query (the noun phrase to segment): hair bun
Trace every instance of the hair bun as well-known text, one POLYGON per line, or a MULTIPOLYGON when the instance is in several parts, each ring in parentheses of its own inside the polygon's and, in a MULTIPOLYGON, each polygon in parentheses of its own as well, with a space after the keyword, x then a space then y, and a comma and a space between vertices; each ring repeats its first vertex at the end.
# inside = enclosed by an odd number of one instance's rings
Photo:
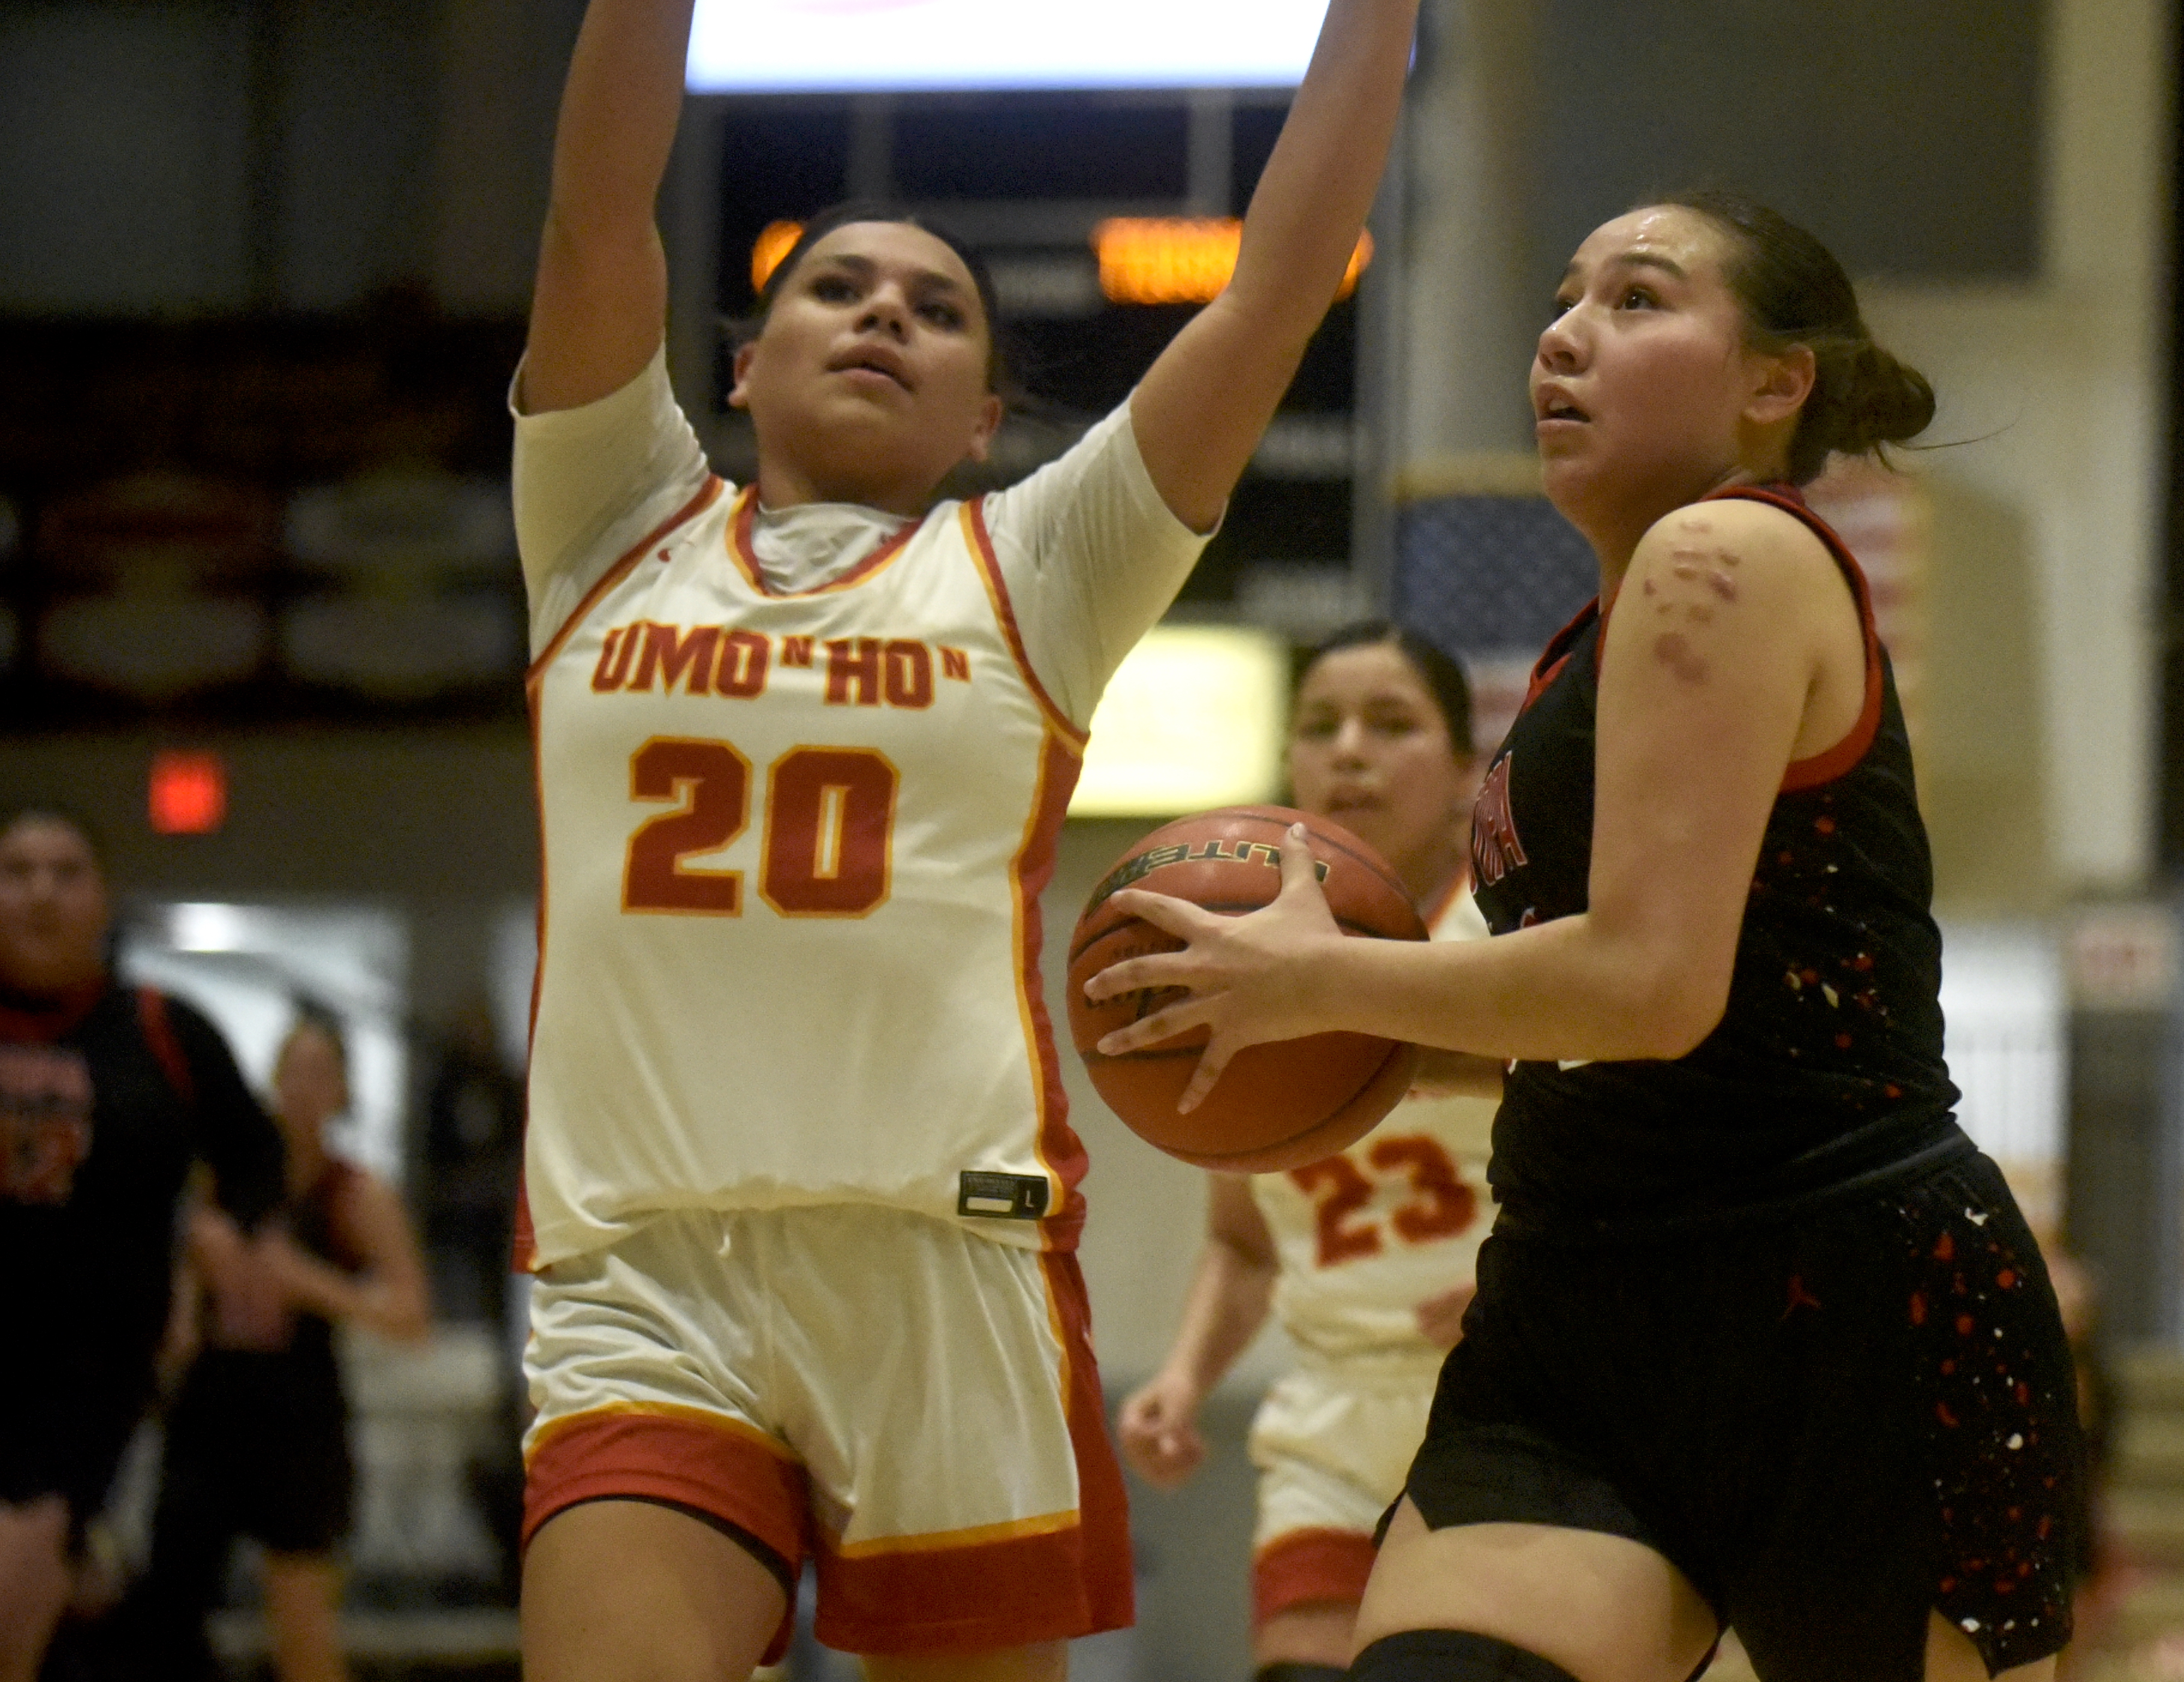
POLYGON ((1707 215, 1730 237, 1735 248, 1727 273, 1754 344, 1776 353, 1800 344, 1811 349, 1816 359, 1815 379, 1791 446, 1787 470, 1793 482, 1805 483, 1824 471, 1830 454, 1868 454, 1918 436, 1931 421, 1936 409, 1932 388, 1925 377, 1875 343, 1860 314, 1854 287, 1840 263, 1814 236, 1763 203, 1737 193, 1708 189, 1658 200, 1707 215))
POLYGON ((1903 443, 1919 435, 1931 423, 1936 405, 1932 388, 1926 378, 1872 339, 1860 322, 1852 333, 1814 343, 1817 378, 1794 444, 1792 472, 1801 482, 1821 471, 1828 454, 1871 454, 1889 444, 1903 443))
POLYGON ((1860 449, 1904 442, 1919 435, 1931 423, 1936 405, 1931 386, 1922 374, 1904 364, 1886 349, 1869 339, 1858 348, 1844 404, 1854 421, 1860 449))

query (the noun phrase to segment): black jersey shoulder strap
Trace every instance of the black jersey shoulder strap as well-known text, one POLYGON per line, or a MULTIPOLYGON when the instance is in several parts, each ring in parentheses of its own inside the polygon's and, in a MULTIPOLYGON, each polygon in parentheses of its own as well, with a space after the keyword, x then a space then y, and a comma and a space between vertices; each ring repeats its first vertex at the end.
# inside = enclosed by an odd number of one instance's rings
POLYGON ((1797 487, 1787 484, 1726 487, 1702 500, 1746 499, 1772 506, 1791 515, 1820 540, 1852 592, 1860 621, 1865 666, 1861 713, 1847 733, 1829 749, 1787 765, 1780 791, 1797 793, 1838 780, 1859 763, 1872 747, 1883 718, 1886 671, 1885 649, 1880 636, 1870 586, 1863 566, 1841 535, 1811 506, 1797 487))

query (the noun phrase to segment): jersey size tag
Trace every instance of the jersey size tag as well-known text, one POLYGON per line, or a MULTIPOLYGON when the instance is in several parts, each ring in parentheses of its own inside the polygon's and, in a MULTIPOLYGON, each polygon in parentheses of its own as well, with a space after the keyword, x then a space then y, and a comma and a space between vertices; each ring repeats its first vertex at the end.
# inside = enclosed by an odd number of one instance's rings
POLYGON ((965 1171, 960 1174, 957 1212, 961 1216, 1028 1220, 1042 1218, 1047 1212, 1050 1184, 1045 1178, 996 1172, 965 1171))

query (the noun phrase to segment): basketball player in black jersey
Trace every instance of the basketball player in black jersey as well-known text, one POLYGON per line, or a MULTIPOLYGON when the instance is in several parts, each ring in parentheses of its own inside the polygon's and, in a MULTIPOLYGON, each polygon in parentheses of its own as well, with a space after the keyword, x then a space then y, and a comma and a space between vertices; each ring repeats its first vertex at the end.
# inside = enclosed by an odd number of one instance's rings
POLYGON ((118 978, 109 964, 109 899, 103 863, 87 828, 67 813, 26 801, 0 805, 0 1280, 5 1280, 5 1355, 0 1355, 0 1682, 32 1682, 82 1561, 86 1525, 100 1511, 136 1422, 153 1397, 159 1356, 170 1319, 176 1206, 196 1163, 211 1168, 215 1199, 237 1226, 248 1231, 278 1201, 283 1167, 281 1138, 251 1094, 216 1028, 184 1001, 118 978))
POLYGON ((1857 563, 1797 493, 1836 451, 1861 453, 1916 435, 1932 417, 1930 388, 1871 341, 1841 265, 1812 237, 1749 201, 1708 194, 1650 205, 1602 226, 1570 262, 1530 374, 1546 493, 1597 551, 1601 596, 1546 652, 1524 711, 1491 763, 1473 826, 1478 900, 1498 938, 1468 945, 1344 940, 1296 847, 1276 905, 1234 921, 1135 890, 1128 907, 1191 944, 1106 971, 1092 993, 1183 984, 1192 994, 1101 1044, 1112 1055, 1204 1023, 1213 1033, 1186 1106, 1244 1044, 1331 1029, 1359 1029, 1509 1061, 1490 1175, 1502 1206, 1463 1329, 1361 1608, 1353 1676, 1377 1682, 1685 1682, 1732 1622, 1764 1682, 2045 1682, 2068 1635, 2080 1456, 2070 1359, 2042 1262, 1997 1172, 1955 1126, 1944 1058, 1930 867, 1901 712, 1857 563))

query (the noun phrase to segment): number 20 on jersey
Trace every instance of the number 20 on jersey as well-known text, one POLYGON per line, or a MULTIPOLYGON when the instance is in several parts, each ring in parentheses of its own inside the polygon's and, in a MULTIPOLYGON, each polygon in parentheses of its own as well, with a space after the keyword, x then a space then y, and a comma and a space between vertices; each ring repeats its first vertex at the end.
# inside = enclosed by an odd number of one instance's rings
MULTIPOLYGON (((892 834, 900 779, 885 755, 864 748, 799 746, 781 755, 767 770, 758 892, 774 913, 790 917, 862 917, 885 903, 890 890, 892 834)), ((655 737, 631 756, 630 785, 632 801, 677 805, 639 826, 629 840, 623 878, 622 908, 626 912, 738 916, 744 911, 744 872, 692 866, 686 860, 727 848, 748 829, 752 816, 753 771, 749 760, 731 744, 719 739, 655 737)))

